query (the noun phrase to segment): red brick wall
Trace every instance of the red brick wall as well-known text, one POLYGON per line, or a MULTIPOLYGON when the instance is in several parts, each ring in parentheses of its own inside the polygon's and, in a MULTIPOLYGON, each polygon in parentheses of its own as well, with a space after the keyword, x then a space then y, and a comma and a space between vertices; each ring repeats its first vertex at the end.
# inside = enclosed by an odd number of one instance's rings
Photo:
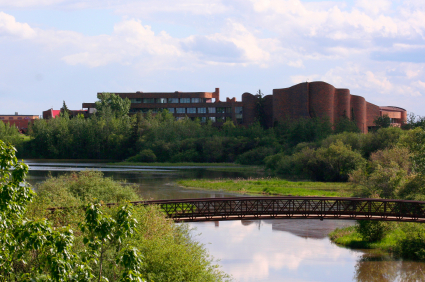
POLYGON ((350 105, 351 98, 350 91, 347 89, 336 89, 335 94, 336 101, 335 106, 336 104, 336 109, 334 117, 334 121, 336 122, 345 114, 346 117, 351 118, 351 114, 350 105))
POLYGON ((243 114, 243 123, 247 125, 255 122, 257 114, 256 104, 257 102, 257 98, 253 95, 249 93, 246 93, 242 94, 243 114))
POLYGON ((376 118, 380 116, 380 107, 375 105, 368 102, 366 102, 367 113, 366 116, 366 122, 367 126, 375 126, 374 121, 376 118))
POLYGON ((335 88, 331 85, 327 83, 323 82, 313 82, 309 84, 309 110, 311 116, 324 117, 329 117, 331 123, 334 123, 334 114, 335 106, 334 108, 335 94, 335 88))
POLYGON ((274 121, 278 121, 286 118, 297 119, 303 117, 309 117, 309 106, 308 83, 302 83, 293 86, 289 88, 279 89, 273 89, 273 117, 274 121))
POLYGON ((354 118, 358 127, 360 128, 361 132, 366 133, 367 133, 366 114, 367 109, 366 108, 366 103, 365 98, 355 95, 351 95, 351 107, 353 110, 354 114, 354 118))

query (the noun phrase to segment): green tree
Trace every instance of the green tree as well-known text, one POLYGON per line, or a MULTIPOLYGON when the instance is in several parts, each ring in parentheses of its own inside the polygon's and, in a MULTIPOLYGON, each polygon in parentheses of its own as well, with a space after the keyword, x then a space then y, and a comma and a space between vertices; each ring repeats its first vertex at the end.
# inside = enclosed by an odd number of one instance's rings
POLYGON ((95 107, 97 111, 96 114, 100 116, 107 116, 109 113, 116 117, 122 117, 128 115, 131 105, 131 101, 127 98, 123 99, 119 96, 113 93, 104 92, 97 95, 99 100, 95 102, 95 107))
POLYGON ((355 121, 351 120, 344 114, 335 124, 334 127, 334 133, 339 134, 339 133, 348 132, 360 133, 361 132, 357 125, 355 121))
POLYGON ((65 102, 66 101, 63 101, 63 105, 60 111, 60 115, 63 117, 69 117, 71 116, 71 112, 68 108, 65 102))
POLYGON ((378 116, 374 121, 374 124, 379 128, 386 128, 390 127, 391 123, 391 120, 388 115, 378 116))

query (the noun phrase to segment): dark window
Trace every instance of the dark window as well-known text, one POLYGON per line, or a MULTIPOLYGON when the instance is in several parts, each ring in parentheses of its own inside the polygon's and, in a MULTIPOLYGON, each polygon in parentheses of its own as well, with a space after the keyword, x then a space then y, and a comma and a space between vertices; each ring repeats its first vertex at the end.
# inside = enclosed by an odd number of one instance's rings
POLYGON ((167 103, 167 99, 165 98, 155 98, 155 103, 167 103))
POLYGON ((168 98, 168 103, 179 103, 179 99, 177 98, 168 98))
POLYGON ((190 98, 180 98, 180 103, 190 103, 190 98))

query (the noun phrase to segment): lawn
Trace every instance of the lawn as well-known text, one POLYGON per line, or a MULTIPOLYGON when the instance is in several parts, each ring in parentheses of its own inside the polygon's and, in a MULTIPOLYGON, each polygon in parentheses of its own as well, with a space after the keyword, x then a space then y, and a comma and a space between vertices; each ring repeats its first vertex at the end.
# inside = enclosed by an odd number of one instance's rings
POLYGON ((297 181, 297 182, 274 178, 259 178, 257 179, 229 179, 207 180, 181 180, 177 181, 178 184, 186 188, 213 190, 217 190, 252 194, 275 195, 310 196, 339 197, 348 197, 352 195, 351 186, 347 183, 333 183, 297 181))

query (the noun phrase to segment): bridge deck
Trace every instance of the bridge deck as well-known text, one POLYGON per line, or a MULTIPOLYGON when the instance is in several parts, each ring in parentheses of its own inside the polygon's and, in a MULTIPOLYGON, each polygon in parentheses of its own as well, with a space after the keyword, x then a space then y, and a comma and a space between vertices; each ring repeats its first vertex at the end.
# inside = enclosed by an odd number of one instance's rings
POLYGON ((247 197, 213 198, 183 199, 148 201, 131 202, 136 205, 159 205, 162 210, 171 218, 176 222, 219 221, 223 220, 260 219, 305 218, 328 219, 336 219, 396 221, 425 222, 425 202, 402 200, 355 198, 319 197, 302 197, 286 196, 284 197, 247 197))

